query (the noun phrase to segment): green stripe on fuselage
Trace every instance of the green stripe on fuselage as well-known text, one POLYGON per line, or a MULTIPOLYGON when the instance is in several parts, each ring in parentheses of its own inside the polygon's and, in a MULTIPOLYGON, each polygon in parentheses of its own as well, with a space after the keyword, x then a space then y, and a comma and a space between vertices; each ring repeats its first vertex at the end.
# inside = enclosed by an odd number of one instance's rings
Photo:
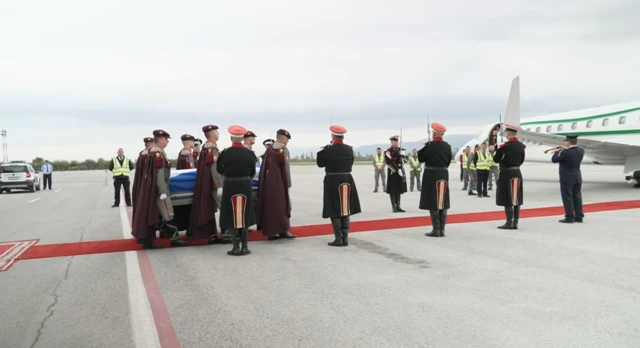
POLYGON ((525 122, 521 123, 521 126, 531 125, 546 124, 568 123, 575 122, 592 120, 621 115, 629 113, 640 110, 640 107, 636 108, 628 109, 609 113, 582 117, 570 119, 559 119, 544 121, 535 121, 525 122))

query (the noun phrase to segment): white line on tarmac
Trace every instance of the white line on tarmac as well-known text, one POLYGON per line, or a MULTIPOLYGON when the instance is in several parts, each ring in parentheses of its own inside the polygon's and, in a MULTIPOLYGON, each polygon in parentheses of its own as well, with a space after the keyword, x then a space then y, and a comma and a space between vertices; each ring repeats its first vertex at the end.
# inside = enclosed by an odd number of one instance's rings
POLYGON ((35 199, 28 201, 28 203, 32 203, 37 201, 41 199, 42 198, 35 198, 35 199))
POLYGON ((53 192, 57 192, 56 193, 61 191, 61 189, 58 189, 53 192))
MULTIPOLYGON (((130 319, 135 346, 137 348, 147 347, 152 348, 159 348, 161 347, 149 301, 143 281, 137 253, 139 251, 127 251, 125 254, 130 307, 130 319)), ((131 229, 125 205, 121 205, 119 209, 120 213, 123 236, 124 240, 131 238, 131 229)))

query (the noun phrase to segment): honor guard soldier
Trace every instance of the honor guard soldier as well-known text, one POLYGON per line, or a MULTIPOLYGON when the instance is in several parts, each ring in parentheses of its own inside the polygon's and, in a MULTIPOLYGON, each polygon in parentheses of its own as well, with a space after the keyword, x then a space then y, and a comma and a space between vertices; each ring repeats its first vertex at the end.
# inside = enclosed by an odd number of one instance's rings
POLYGON ((199 159, 200 151, 201 153, 202 140, 198 138, 196 138, 194 142, 193 150, 193 154, 196 165, 197 166, 199 159))
POLYGON ((216 145, 219 138, 218 126, 212 125, 207 125, 202 128, 207 140, 203 146, 200 154, 192 203, 191 220, 191 226, 194 238, 209 238, 208 244, 217 244, 231 238, 224 235, 222 240, 218 237, 215 213, 219 210, 221 205, 218 193, 218 189, 222 187, 222 180, 221 176, 217 171, 216 161, 219 155, 217 145, 216 145))
POLYGON ((177 162, 177 168, 175 168, 179 170, 184 169, 191 169, 196 168, 196 163, 195 159, 193 155, 193 151, 195 138, 191 135, 187 134, 183 134, 181 138, 183 145, 183 149, 180 151, 177 162))
POLYGON ((151 137, 145 137, 143 140, 145 147, 139 154, 136 163, 135 167, 134 180, 132 190, 132 225, 135 214, 136 205, 138 200, 138 195, 140 191, 140 187, 142 180, 138 180, 144 177, 145 169, 145 162, 148 155, 149 150, 153 147, 154 143, 154 139, 151 137))
POLYGON ((422 180, 423 184, 420 198, 419 209, 424 210, 429 210, 432 224, 432 231, 424 234, 427 236, 434 237, 444 237, 447 216, 447 212, 450 207, 449 188, 449 176, 448 167, 450 166, 453 156, 450 144, 443 140, 443 136, 446 131, 446 127, 439 123, 432 123, 431 127, 433 134, 433 140, 426 143, 424 147, 418 151, 418 161, 425 164, 423 176, 422 180))
POLYGON ((558 148, 552 157, 552 163, 559 163, 559 177, 562 200, 565 212, 565 218, 558 221, 564 223, 583 222, 584 215, 583 208, 581 191, 582 179, 580 166, 584 156, 585 151, 577 146, 577 135, 566 135, 565 144, 565 149, 558 148))
POLYGON ((494 161, 500 165, 500 173, 496 185, 496 205, 504 207, 507 221, 504 225, 497 227, 500 229, 518 229, 518 224, 520 213, 520 207, 523 203, 523 179, 520 168, 525 159, 525 145, 517 139, 517 127, 512 125, 505 125, 505 131, 508 138, 508 141, 500 145, 495 154, 494 161))
POLYGON ((160 236, 170 238, 172 246, 180 246, 188 244, 188 241, 180 239, 177 226, 176 227, 170 196, 169 183, 171 163, 167 160, 165 150, 171 136, 163 130, 154 130, 153 135, 155 144, 150 150, 145 162, 145 179, 142 183, 139 194, 140 201, 135 212, 137 216, 133 220, 132 235, 142 244, 144 249, 155 249, 161 247, 154 243, 156 237, 155 233, 157 226, 160 225, 160 236))
POLYGON ((252 187, 251 180, 256 175, 255 156, 252 150, 242 144, 244 137, 247 132, 245 128, 234 124, 228 128, 231 138, 232 146, 221 152, 216 164, 217 170, 220 174, 225 175, 222 192, 220 222, 221 228, 226 231, 232 231, 233 237, 233 246, 228 255, 240 256, 249 254, 248 243, 248 228, 256 223, 254 202, 252 196, 252 187), (240 249, 240 240, 243 245, 240 249))
MULTIPOLYGON (((263 145, 265 148, 265 152, 266 154, 266 150, 275 143, 275 140, 271 139, 267 139, 263 141, 263 145)), ((264 154, 260 156, 259 155, 260 161, 261 164, 264 160, 265 154, 264 154)))
POLYGON ((391 147, 384 151, 385 157, 385 162, 387 166, 387 193, 389 194, 393 212, 406 212, 400 207, 401 195, 407 191, 407 185, 403 165, 407 160, 406 152, 404 148, 399 148, 398 145, 399 135, 390 136, 391 147))
POLYGON ((361 208, 356 185, 351 173, 353 164, 355 159, 352 146, 344 144, 344 135, 347 131, 343 126, 333 125, 330 128, 332 139, 331 145, 328 145, 318 152, 316 158, 317 166, 325 169, 322 218, 330 218, 334 233, 335 238, 333 242, 329 242, 328 245, 333 246, 348 246, 348 236, 350 221, 350 216, 361 212, 361 208))

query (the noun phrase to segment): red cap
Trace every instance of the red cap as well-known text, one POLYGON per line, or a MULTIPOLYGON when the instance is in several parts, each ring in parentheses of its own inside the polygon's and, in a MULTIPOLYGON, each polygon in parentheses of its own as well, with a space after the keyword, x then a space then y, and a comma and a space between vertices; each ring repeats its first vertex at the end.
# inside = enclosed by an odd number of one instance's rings
POLYGON ((232 136, 237 137, 244 137, 244 136, 247 132, 246 128, 243 127, 239 125, 233 125, 228 127, 228 131, 232 136))
POLYGON ((434 132, 441 133, 445 133, 447 130, 447 128, 443 125, 439 123, 435 122, 433 123, 431 123, 431 128, 434 132))
POLYGON ((338 125, 333 125, 329 127, 331 134, 339 136, 343 136, 347 132, 346 128, 343 127, 338 125))

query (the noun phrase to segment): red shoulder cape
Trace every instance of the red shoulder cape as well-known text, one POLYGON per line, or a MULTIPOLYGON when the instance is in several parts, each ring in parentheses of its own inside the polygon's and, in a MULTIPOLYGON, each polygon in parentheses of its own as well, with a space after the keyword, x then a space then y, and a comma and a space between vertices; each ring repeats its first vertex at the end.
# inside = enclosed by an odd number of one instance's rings
POLYGON ((140 182, 138 194, 138 201, 135 206, 136 208, 132 220, 132 235, 139 240, 151 241, 155 240, 157 227, 160 221, 159 212, 155 201, 158 197, 157 178, 157 172, 154 167, 155 155, 151 152, 146 158, 143 165, 143 175, 139 178, 140 182))
MULTIPOLYGON (((282 213, 286 214, 286 218, 290 218, 290 200, 288 187, 284 153, 269 146, 265 152, 263 161, 260 169, 256 211, 257 225, 264 225, 264 218, 266 214, 275 214, 282 213), (283 212, 279 209, 275 208, 280 206, 285 207, 283 212)), ((285 232, 280 230, 278 233, 285 232)))

